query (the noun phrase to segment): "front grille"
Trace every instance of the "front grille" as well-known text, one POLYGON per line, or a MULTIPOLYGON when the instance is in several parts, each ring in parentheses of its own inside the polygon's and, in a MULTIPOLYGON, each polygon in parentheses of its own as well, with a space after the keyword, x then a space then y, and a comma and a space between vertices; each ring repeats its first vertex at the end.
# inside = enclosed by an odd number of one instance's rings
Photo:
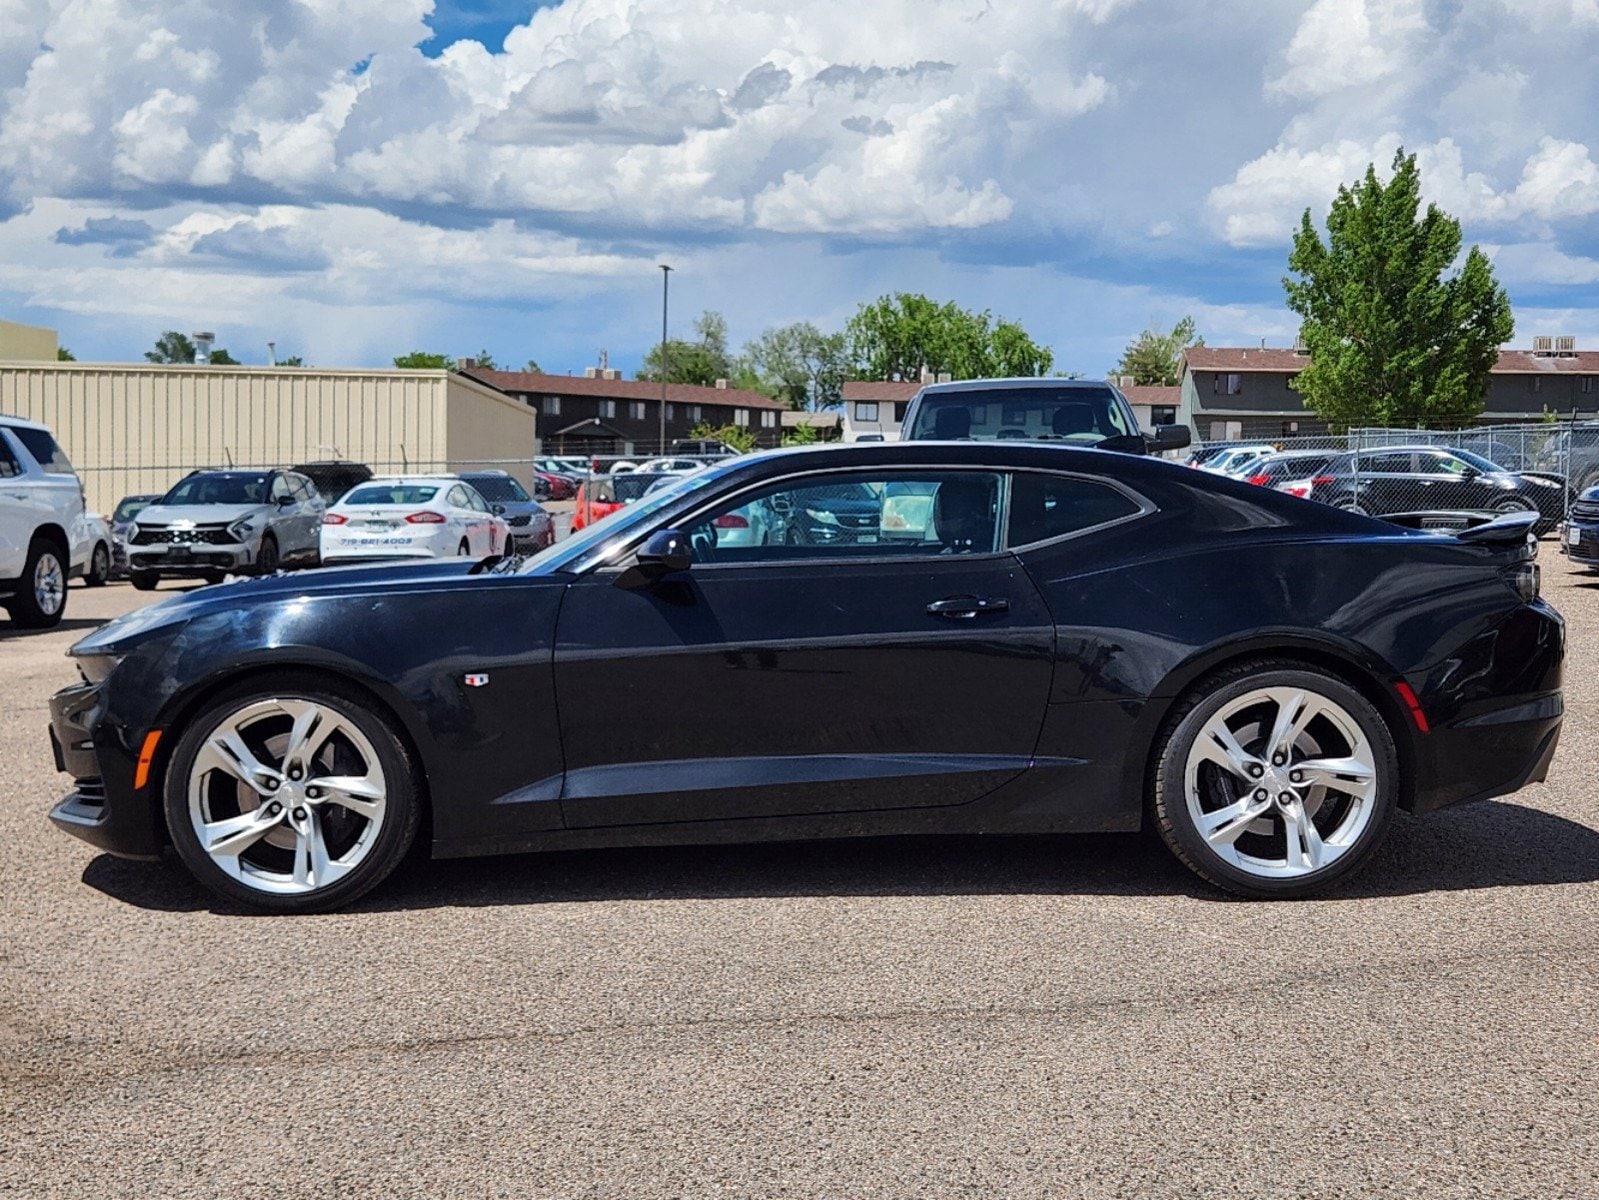
POLYGON ((229 544, 236 541, 225 528, 220 526, 183 529, 159 527, 141 527, 131 542, 136 545, 187 544, 229 544))
POLYGON ((522 514, 508 517, 506 519, 509 525, 513 527, 525 527, 531 523, 531 514, 522 514))
POLYGON ((1570 519, 1590 523, 1599 523, 1599 500, 1590 500, 1574 502, 1570 511, 1570 519))
POLYGON ((879 517, 875 515, 840 515, 838 519, 841 526, 848 528, 865 529, 878 527, 879 517))

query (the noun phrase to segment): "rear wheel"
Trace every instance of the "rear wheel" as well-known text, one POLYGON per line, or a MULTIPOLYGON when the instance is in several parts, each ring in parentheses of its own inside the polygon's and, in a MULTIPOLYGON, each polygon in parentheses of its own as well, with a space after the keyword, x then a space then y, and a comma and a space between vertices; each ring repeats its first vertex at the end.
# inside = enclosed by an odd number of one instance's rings
POLYGON ((1228 890, 1259 898, 1292 898, 1312 894, 1356 870, 1376 848, 1385 832, 1400 788, 1397 756, 1390 730, 1371 702, 1340 679, 1296 664, 1268 660, 1243 664, 1218 674, 1179 704, 1158 751, 1153 801, 1158 830, 1173 852, 1198 875, 1228 890))
POLYGON ((1494 512, 1503 514, 1523 512, 1538 512, 1537 506, 1530 500, 1523 497, 1510 496, 1496 502, 1491 506, 1494 512))
POLYGON ((1352 499, 1338 502, 1337 507, 1345 511, 1355 513, 1361 515, 1370 515, 1369 511, 1361 502, 1352 499))
POLYGON ((64 553, 58 544, 46 538, 35 538, 30 545, 23 572, 16 591, 7 604, 13 623, 23 628, 49 628, 59 623, 65 611, 67 574, 64 553))
POLYGON ((158 573, 140 570, 130 570, 129 579, 132 585, 136 590, 145 591, 153 590, 157 585, 160 577, 158 573))
POLYGON ((347 903, 379 884, 406 855, 419 826, 421 803, 416 771, 390 718, 361 693, 334 682, 265 677, 224 693, 195 717, 178 742, 165 783, 165 816, 176 851, 202 884, 225 898, 276 912, 317 912, 347 903))
POLYGON ((262 539, 257 559, 256 571, 257 575, 266 576, 276 573, 280 564, 280 557, 278 544, 275 537, 271 534, 265 534, 262 539))
POLYGON ((104 542, 98 542, 92 552, 88 569, 84 577, 85 585, 89 587, 102 587, 109 581, 111 570, 111 560, 110 551, 104 542))

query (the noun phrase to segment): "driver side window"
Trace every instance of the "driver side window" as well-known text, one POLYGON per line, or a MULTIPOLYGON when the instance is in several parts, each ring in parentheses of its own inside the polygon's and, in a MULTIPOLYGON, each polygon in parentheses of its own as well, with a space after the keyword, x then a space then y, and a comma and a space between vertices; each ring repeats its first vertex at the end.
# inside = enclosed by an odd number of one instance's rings
POLYGON ((276 503, 285 500, 295 500, 294 496, 285 477, 281 475, 273 476, 270 492, 270 500, 276 503))
POLYGON ((999 479, 995 473, 954 471, 885 471, 840 473, 792 479, 734 497, 686 526, 696 563, 719 565, 807 561, 816 559, 901 557, 991 553, 998 548, 999 479))

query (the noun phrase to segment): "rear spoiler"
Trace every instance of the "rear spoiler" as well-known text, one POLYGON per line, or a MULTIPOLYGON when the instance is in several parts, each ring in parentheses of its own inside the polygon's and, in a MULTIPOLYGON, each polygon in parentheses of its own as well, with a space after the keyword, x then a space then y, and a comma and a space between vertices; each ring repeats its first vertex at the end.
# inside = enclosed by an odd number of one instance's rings
POLYGON ((1534 527, 1541 518, 1536 512, 1516 512, 1503 514, 1466 510, 1453 511, 1428 511, 1390 514, 1379 518, 1389 523, 1412 529, 1453 533, 1457 540, 1468 543, 1493 546, 1526 545, 1532 540, 1534 527))

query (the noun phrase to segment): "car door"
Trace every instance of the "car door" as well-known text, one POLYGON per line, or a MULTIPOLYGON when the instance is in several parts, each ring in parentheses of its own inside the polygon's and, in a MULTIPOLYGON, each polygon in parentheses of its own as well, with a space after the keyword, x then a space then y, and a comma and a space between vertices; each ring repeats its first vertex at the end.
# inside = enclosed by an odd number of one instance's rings
POLYGON ((482 495, 475 488, 468 486, 463 489, 474 531, 472 546, 474 554, 486 556, 500 552, 497 535, 496 515, 482 495))
POLYGON ((40 508, 23 475, 23 468, 17 453, 8 440, 8 430, 0 426, 0 579, 18 579, 25 569, 27 554, 33 531, 40 523, 40 508))
POLYGON ((972 802, 1021 772, 1031 760, 1047 700, 1053 666, 1054 629, 1040 596, 1013 555, 996 548, 1004 482, 996 472, 876 468, 869 471, 813 473, 747 489, 679 522, 698 559, 691 568, 644 586, 625 567, 591 571, 574 582, 562 606, 556 640, 555 678, 567 769, 562 811, 568 825, 578 827, 940 807, 972 802), (936 484, 934 528, 925 542, 889 543, 864 523, 844 529, 828 544, 752 544, 718 550, 716 531, 723 516, 747 516, 761 503, 823 515, 828 494, 856 495, 863 484, 882 495, 890 481, 936 484))
POLYGON ((305 476, 295 474, 288 477, 298 506, 299 542, 302 554, 313 555, 319 550, 321 522, 326 510, 326 504, 312 482, 305 476))

